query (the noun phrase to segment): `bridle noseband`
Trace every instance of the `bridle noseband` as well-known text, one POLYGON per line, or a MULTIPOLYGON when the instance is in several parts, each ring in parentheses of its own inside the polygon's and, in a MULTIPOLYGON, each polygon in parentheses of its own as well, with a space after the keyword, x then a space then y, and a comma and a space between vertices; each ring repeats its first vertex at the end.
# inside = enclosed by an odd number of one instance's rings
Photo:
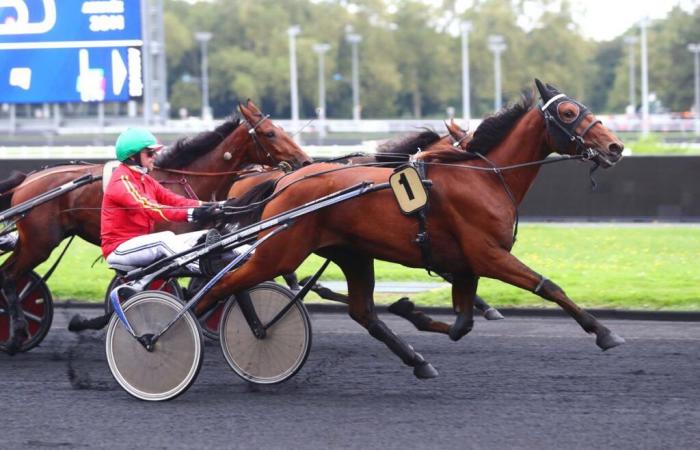
POLYGON ((592 114, 588 107, 568 97, 565 94, 561 93, 554 96, 541 106, 540 110, 545 120, 545 124, 548 132, 555 142, 558 149, 565 148, 569 143, 574 142, 579 154, 586 160, 591 160, 598 156, 598 151, 585 145, 585 135, 597 124, 602 124, 602 121, 597 119, 592 121, 583 131, 580 135, 576 133, 576 129, 583 119, 592 114), (557 111, 558 105, 564 100, 563 99, 574 104, 579 108, 579 115, 570 123, 564 123, 559 119, 559 115, 557 111))

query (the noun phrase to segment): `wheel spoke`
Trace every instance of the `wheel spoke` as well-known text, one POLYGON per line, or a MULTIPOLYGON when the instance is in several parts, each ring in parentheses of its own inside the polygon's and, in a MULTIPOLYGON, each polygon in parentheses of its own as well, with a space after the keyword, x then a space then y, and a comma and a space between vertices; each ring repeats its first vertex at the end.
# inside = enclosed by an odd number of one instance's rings
POLYGON ((24 314, 26 318, 35 322, 40 323, 41 323, 43 319, 44 318, 29 312, 25 311, 24 310, 24 314))

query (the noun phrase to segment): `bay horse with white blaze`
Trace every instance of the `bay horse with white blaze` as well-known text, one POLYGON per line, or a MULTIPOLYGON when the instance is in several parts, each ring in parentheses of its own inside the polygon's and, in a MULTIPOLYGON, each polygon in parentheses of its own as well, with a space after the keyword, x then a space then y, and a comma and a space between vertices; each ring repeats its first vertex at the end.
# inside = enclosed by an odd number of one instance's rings
MULTIPOLYGON (((531 95, 515 106, 485 120, 476 131, 465 152, 457 152, 447 144, 442 155, 436 150, 430 152, 426 176, 432 183, 427 221, 434 267, 440 271, 453 274, 452 288, 453 306, 458 318, 453 325, 430 321, 431 330, 446 334, 455 341, 466 335, 473 327, 473 302, 480 276, 494 278, 534 293, 547 300, 555 302, 574 318, 586 332, 596 334, 596 343, 603 351, 621 345, 624 340, 574 303, 559 286, 530 268, 511 254, 517 207, 534 181, 545 158, 555 151, 570 159, 588 159, 606 168, 620 160, 624 144, 581 103, 536 80, 543 105, 536 107, 531 95)), ((373 297, 374 281, 373 260, 377 258, 413 267, 426 267, 423 256, 415 241, 419 228, 416 218, 402 213, 391 190, 383 189, 298 218, 289 228, 264 242, 241 268, 226 275, 197 305, 197 312, 203 312, 221 298, 297 268, 310 253, 315 252, 334 261, 346 275, 349 292, 349 315, 410 366, 417 378, 437 377, 437 371, 416 351, 388 328, 376 315, 373 297)), ((324 196, 364 182, 385 183, 392 173, 391 169, 315 164, 287 176, 278 186, 279 194, 266 205, 263 212, 264 219, 324 196)))
MULTIPOLYGON (((250 164, 285 165, 289 168, 297 168, 310 163, 312 159, 281 129, 249 101, 238 106, 242 117, 229 120, 213 131, 202 133, 194 138, 181 140, 171 147, 158 153, 156 169, 151 175, 170 189, 183 195, 195 196, 204 201, 225 199, 231 183, 242 174, 241 168, 250 164)), ((93 182, 32 209, 17 225, 19 240, 12 254, 0 267, 1 292, 8 304, 10 321, 9 340, 5 343, 0 342, 0 349, 12 354, 22 350, 22 343, 27 337, 27 323, 22 310, 17 304, 18 300, 16 281, 48 258, 51 253, 66 237, 77 235, 96 245, 100 245, 100 214, 102 198, 102 183, 93 182)), ((87 173, 97 177, 102 174, 103 165, 74 165, 56 167, 33 173, 12 190, 12 205, 16 205, 87 173)), ((156 231, 171 230, 177 233, 192 230, 194 225, 183 223, 161 223, 156 231)))

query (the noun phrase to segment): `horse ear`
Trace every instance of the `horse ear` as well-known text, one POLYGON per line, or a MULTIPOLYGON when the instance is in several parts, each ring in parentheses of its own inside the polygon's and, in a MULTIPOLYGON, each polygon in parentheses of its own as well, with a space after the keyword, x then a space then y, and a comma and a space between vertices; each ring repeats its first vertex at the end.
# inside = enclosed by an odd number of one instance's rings
POLYGON ((535 79, 535 83, 540 95, 543 102, 546 103, 552 96, 552 95, 539 79, 535 79))
POLYGON ((557 88, 553 86, 548 83, 546 85, 547 88, 552 94, 553 95, 560 93, 560 92, 557 88))

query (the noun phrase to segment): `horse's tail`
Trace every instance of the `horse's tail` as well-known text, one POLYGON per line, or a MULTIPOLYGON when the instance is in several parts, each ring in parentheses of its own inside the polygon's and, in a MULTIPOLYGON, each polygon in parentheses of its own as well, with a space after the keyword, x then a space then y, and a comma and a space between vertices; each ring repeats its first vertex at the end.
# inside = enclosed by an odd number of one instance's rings
POLYGON ((0 181, 0 211, 6 210, 10 207, 12 195, 8 191, 14 188, 22 183, 26 178, 28 176, 18 171, 12 171, 11 175, 6 179, 0 181))
POLYGON ((242 208, 248 206, 250 208, 245 208, 238 212, 234 212, 231 216, 234 221, 238 222, 240 226, 246 226, 259 221, 262 215, 262 212, 266 203, 265 199, 271 195, 274 191, 277 179, 270 179, 256 185, 238 198, 228 200, 226 206, 229 207, 242 208))

